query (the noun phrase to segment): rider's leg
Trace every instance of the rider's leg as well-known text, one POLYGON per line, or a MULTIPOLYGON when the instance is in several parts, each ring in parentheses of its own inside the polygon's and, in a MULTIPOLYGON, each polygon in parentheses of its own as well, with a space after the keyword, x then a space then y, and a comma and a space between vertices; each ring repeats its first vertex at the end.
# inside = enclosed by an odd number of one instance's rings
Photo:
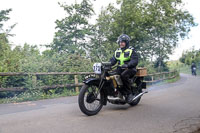
POLYGON ((130 90, 130 86, 129 79, 131 78, 136 74, 136 70, 134 69, 126 69, 128 70, 125 70, 121 73, 121 77, 125 87, 129 88, 130 90))
POLYGON ((131 86, 129 82, 129 79, 135 75, 136 73, 137 72, 133 69, 126 69, 128 70, 124 70, 121 74, 121 76, 123 83, 125 91, 124 89, 125 93, 126 91, 127 97, 127 102, 130 103, 134 97, 134 95, 133 95, 131 90, 131 86))

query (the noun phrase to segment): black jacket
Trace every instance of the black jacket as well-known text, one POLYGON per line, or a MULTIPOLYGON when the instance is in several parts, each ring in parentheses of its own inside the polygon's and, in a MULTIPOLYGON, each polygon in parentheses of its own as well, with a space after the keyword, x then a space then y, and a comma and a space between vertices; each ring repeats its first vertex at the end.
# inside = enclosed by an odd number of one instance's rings
MULTIPOLYGON (((129 49, 132 49, 133 51, 131 55, 131 59, 128 61, 123 63, 128 64, 128 68, 136 68, 136 67, 138 64, 138 57, 134 49, 134 47, 133 49, 130 45, 129 49)), ((111 64, 114 65, 118 62, 119 65, 121 63, 118 61, 117 60, 115 57, 115 55, 113 55, 113 56, 110 60, 111 64)), ((125 51, 125 49, 121 50, 124 51, 125 51)))
POLYGON ((192 64, 191 69, 196 68, 196 65, 194 64, 192 64))

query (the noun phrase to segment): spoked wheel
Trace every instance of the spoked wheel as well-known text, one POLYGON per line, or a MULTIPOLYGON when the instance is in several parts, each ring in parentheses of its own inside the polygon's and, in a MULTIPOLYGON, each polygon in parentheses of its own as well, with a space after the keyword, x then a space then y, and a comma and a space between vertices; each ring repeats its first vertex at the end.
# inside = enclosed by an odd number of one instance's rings
POLYGON ((84 85, 81 89, 80 92, 78 99, 79 106, 81 111, 85 114, 89 116, 95 115, 101 110, 103 105, 102 102, 102 96, 100 94, 96 94, 98 93, 98 88, 95 86, 84 85))

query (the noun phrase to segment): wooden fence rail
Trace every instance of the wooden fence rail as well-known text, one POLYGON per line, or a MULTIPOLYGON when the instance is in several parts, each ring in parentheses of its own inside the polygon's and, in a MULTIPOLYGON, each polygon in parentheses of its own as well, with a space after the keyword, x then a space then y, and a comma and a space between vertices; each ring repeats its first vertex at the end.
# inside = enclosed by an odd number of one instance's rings
MULTIPOLYGON (((36 87, 38 88, 46 90, 51 89, 67 87, 76 87, 76 92, 79 92, 79 87, 80 87, 84 84, 78 82, 78 75, 85 75, 96 74, 93 72, 53 72, 43 73, 45 72, 39 73, 23 73, 13 72, 9 72, 7 73, 0 73, 0 76, 31 76, 32 78, 32 85, 35 89, 36 87), (74 75, 74 78, 75 84, 67 84, 61 85, 43 86, 37 86, 37 76, 41 76, 42 75, 74 75)), ((147 80, 144 82, 151 83, 152 83, 164 80, 169 79, 175 78, 178 74, 178 72, 176 71, 173 71, 169 72, 165 72, 150 74, 147 75, 147 80)), ((0 92, 5 91, 23 91, 27 89, 28 88, 20 87, 2 88, 0 86, 0 92)))
POLYGON ((6 73, 0 73, 0 76, 26 76, 31 75, 35 76, 46 75, 83 75, 94 74, 94 72, 50 72, 44 73, 46 72, 36 73, 29 73, 15 72, 10 72, 6 73))

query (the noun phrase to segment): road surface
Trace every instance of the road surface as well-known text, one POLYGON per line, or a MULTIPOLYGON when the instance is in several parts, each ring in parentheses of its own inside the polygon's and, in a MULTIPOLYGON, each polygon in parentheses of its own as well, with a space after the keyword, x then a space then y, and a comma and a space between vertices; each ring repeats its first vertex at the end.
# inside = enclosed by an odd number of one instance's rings
POLYGON ((149 92, 143 96, 141 101, 136 107, 131 107, 128 105, 115 105, 109 104, 102 109, 98 115, 90 117, 84 115, 79 109, 77 102, 77 97, 66 97, 62 98, 29 102, 10 104, 0 104, 0 133, 79 133, 120 133, 190 133, 200 128, 200 77, 193 77, 189 75, 181 74, 181 79, 175 83, 156 85, 149 87, 149 92))

